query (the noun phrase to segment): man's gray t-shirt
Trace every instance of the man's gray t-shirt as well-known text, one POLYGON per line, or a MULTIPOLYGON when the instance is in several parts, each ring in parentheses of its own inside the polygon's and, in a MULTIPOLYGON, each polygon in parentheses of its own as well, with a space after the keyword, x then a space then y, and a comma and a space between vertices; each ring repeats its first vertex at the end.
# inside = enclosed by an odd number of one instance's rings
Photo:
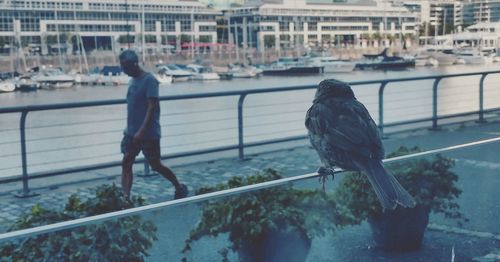
MULTIPOLYGON (((159 98, 159 84, 155 77, 150 73, 145 72, 141 77, 133 78, 129 81, 129 86, 127 94, 127 122, 126 135, 130 136, 134 136, 140 128, 144 121, 146 115, 148 104, 148 98, 159 98)), ((158 108, 154 115, 150 126, 145 130, 145 139, 160 139, 161 135, 161 129, 159 120, 160 112, 160 108, 158 108)))

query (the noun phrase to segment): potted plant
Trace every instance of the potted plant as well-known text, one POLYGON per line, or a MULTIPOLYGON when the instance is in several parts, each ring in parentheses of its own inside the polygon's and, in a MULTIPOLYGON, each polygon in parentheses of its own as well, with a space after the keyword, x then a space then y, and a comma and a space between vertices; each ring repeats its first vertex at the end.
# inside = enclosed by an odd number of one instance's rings
MULTIPOLYGON (((467 220, 459 210, 459 205, 456 201, 462 191, 457 186, 458 176, 450 170, 454 165, 454 160, 438 155, 432 157, 413 159, 387 164, 387 169, 394 174, 403 187, 413 196, 418 204, 413 208, 404 208, 399 206, 394 210, 387 210, 383 212, 375 194, 368 180, 364 174, 357 172, 353 172, 344 177, 335 193, 335 198, 340 212, 348 214, 358 224, 364 220, 367 220, 372 230, 372 234, 377 247, 389 251, 409 251, 417 249, 421 246, 422 238, 427 226, 430 212, 441 213, 447 218, 455 219, 459 225, 467 220)), ((422 151, 417 147, 411 148, 400 147, 397 151, 387 156, 387 158, 414 153, 422 151)))
MULTIPOLYGON (((136 215, 115 220, 35 236, 0 244, 0 261, 144 261, 144 257, 148 255, 147 251, 156 239, 156 227, 152 221, 145 220, 136 215)), ((50 224, 129 208, 144 205, 145 201, 139 197, 133 197, 126 201, 120 189, 114 185, 103 185, 97 188, 95 197, 82 201, 75 195, 70 196, 64 210, 60 211, 43 208, 38 204, 34 205, 31 211, 20 217, 11 227, 9 231, 17 230, 50 224)))
MULTIPOLYGON (((196 227, 192 229, 182 251, 184 255, 183 261, 187 261, 187 256, 192 247, 193 242, 205 236, 215 237, 228 232, 230 245, 219 252, 223 257, 223 261, 227 261, 228 248, 237 253, 241 261, 305 261, 311 244, 311 239, 316 236, 321 236, 342 224, 344 219, 339 216, 332 196, 320 190, 298 189, 288 185, 260 190, 256 192, 206 202, 201 209, 201 218, 196 227), (281 246, 284 243, 286 247, 281 246)), ((276 170, 268 169, 246 178, 236 177, 230 179, 227 183, 199 189, 196 194, 200 194, 280 179, 281 175, 276 170)))

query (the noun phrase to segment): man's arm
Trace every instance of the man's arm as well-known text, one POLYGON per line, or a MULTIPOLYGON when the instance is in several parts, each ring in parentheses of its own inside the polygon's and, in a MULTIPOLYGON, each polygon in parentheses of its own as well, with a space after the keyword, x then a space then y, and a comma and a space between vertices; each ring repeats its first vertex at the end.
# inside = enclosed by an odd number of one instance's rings
POLYGON ((159 101, 157 97, 151 97, 146 101, 148 101, 147 110, 145 117, 141 126, 137 132, 134 136, 134 142, 138 142, 143 140, 146 131, 153 121, 154 116, 159 107, 159 101))

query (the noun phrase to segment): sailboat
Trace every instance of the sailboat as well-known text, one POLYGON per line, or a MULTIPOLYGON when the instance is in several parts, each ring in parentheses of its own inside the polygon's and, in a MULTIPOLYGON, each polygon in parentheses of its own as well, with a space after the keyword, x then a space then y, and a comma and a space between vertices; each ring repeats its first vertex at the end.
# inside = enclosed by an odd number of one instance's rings
POLYGON ((12 38, 10 50, 12 72, 8 79, 4 79, 0 84, 0 92, 11 92, 16 90, 25 91, 31 91, 40 88, 40 84, 32 80, 29 76, 25 75, 20 75, 18 71, 26 72, 26 61, 24 53, 21 47, 21 43, 18 26, 20 26, 14 18, 13 23, 14 37, 12 38), (19 66, 20 61, 24 67, 20 68, 19 66))
POLYGON ((70 74, 75 80, 76 84, 84 85, 88 85, 92 84, 93 85, 97 84, 102 83, 102 76, 95 72, 90 72, 87 59, 85 47, 84 48, 82 37, 79 30, 79 26, 77 26, 76 37, 77 44, 79 52, 79 71, 71 73, 70 74), (81 61, 83 58, 83 67, 81 61))

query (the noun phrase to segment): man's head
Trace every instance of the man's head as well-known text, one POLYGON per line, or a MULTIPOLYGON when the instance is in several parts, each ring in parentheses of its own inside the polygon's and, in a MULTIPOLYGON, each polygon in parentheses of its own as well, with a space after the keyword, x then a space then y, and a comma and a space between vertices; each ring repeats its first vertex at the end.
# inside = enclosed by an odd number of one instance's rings
POLYGON ((139 58, 136 52, 132 50, 128 49, 126 50, 125 50, 119 55, 120 65, 124 73, 132 77, 135 77, 140 75, 141 71, 141 69, 139 65, 139 58))

